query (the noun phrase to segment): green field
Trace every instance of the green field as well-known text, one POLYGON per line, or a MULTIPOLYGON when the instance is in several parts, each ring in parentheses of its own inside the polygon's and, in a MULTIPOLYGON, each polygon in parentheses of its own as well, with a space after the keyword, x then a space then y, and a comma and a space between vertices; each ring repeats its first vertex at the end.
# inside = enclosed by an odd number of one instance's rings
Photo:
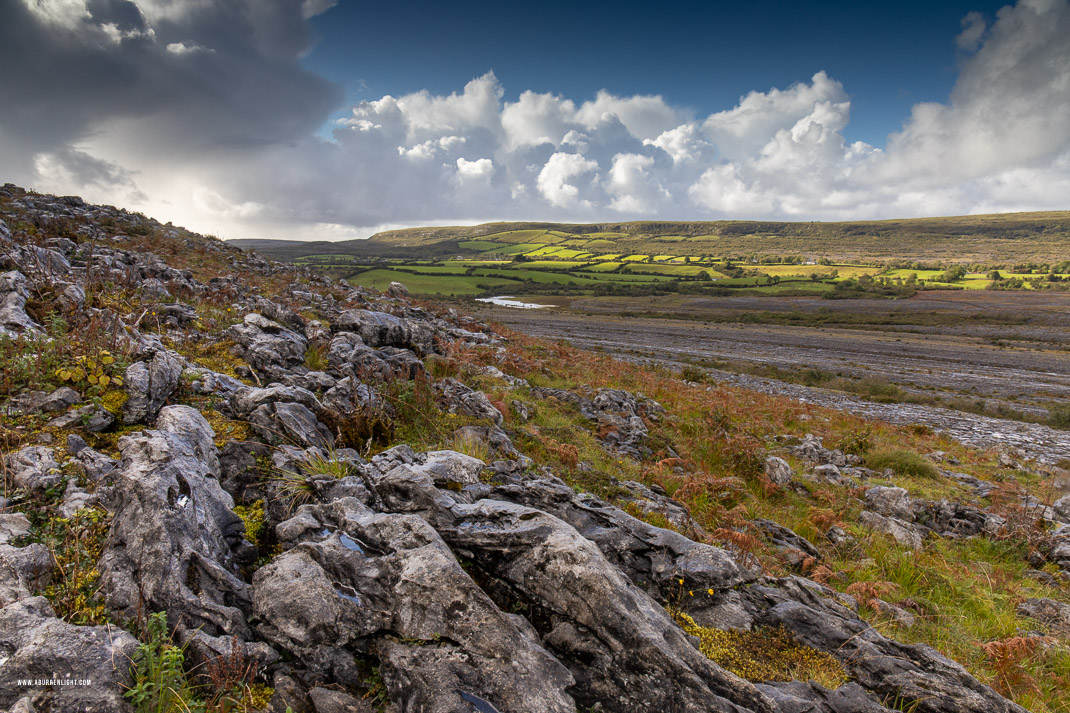
POLYGON ((626 267, 633 273, 644 273, 657 274, 678 277, 695 277, 703 273, 705 273, 713 277, 723 276, 711 267, 699 265, 669 264, 652 264, 641 263, 637 264, 630 264, 626 267))
POLYGON ((573 269, 586 267, 590 264, 584 261, 566 260, 532 260, 521 263, 517 263, 517 265, 527 269, 545 269, 552 270, 573 269))
POLYGON ((748 265, 747 267, 757 270, 765 274, 783 277, 792 276, 809 277, 812 273, 824 276, 831 276, 834 271, 841 278, 858 277, 862 275, 875 275, 881 272, 881 268, 849 265, 748 265))
POLYGON ((649 254, 664 260, 675 257, 728 256, 735 262, 799 262, 766 258, 788 257, 817 260, 824 258, 838 264, 873 264, 878 261, 907 260, 914 262, 994 266, 1009 272, 1020 273, 1014 266, 1036 264, 1051 266, 1066 262, 1070 253, 1070 210, 946 217, 834 222, 783 222, 737 220, 678 222, 665 221, 592 224, 512 223, 490 223, 482 225, 402 229, 381 232, 369 239, 334 242, 314 242, 254 240, 236 241, 239 246, 252 248, 280 260, 341 255, 411 259, 454 256, 475 241, 505 245, 562 245, 595 253, 635 256, 631 259, 642 260, 649 254))
POLYGON ((561 241, 563 238, 546 230, 511 230, 485 236, 485 240, 491 240, 502 243, 528 243, 551 244, 561 241))
POLYGON ((468 250, 482 252, 500 248, 502 244, 486 240, 469 240, 467 241, 462 241, 458 243, 459 247, 468 250))
POLYGON ((611 272, 620 268, 624 264, 620 262, 609 261, 607 262, 601 262, 587 265, 583 270, 587 272, 611 272))
POLYGON ((487 253, 506 255, 513 255, 527 253, 544 246, 539 243, 526 243, 508 244, 490 243, 496 247, 492 249, 487 250, 487 253))
MULTIPOLYGON (((837 223, 787 223, 732 221, 697 223, 632 223, 597 225, 533 224, 488 224, 482 226, 408 229, 381 233, 368 240, 333 243, 278 242, 278 254, 360 284, 383 286, 394 280, 405 282, 414 294, 464 295, 486 293, 511 284, 514 291, 539 293, 556 289, 571 294, 645 295, 672 290, 687 294, 725 294, 725 289, 767 293, 800 292, 832 293, 838 298, 871 295, 905 298, 920 289, 981 290, 985 289, 1070 290, 1070 211, 914 220, 837 223), (998 284, 990 277, 993 270, 1000 271, 998 284)), ((272 241, 256 240, 256 249, 270 251, 272 241)))
POLYGON ((509 280, 487 277, 465 276, 419 275, 387 269, 377 269, 360 273, 348 279, 352 284, 367 287, 384 290, 394 281, 402 282, 413 294, 455 296, 469 296, 485 294, 486 290, 482 286, 498 287, 516 283, 509 280))

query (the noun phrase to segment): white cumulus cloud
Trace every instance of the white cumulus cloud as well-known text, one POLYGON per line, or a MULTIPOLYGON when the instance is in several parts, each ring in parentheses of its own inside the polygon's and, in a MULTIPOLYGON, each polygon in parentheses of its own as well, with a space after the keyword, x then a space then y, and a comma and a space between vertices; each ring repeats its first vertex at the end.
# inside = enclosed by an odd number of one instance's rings
POLYGON ((1070 0, 1024 0, 1001 9, 991 23, 975 12, 963 17, 961 34, 946 40, 959 54, 959 75, 947 102, 917 104, 901 128, 880 147, 844 139, 852 116, 848 88, 822 70, 793 85, 751 91, 732 106, 700 117, 657 96, 618 96, 604 90, 586 99, 529 91, 509 96, 492 71, 473 79, 450 95, 424 91, 360 102, 323 137, 323 126, 340 107, 340 91, 299 64, 312 42, 307 18, 330 9, 332 0, 20 0, 0 4, 0 62, 9 67, 31 53, 36 61, 19 72, 0 73, 0 95, 20 100, 0 103, 0 163, 8 181, 123 205, 228 237, 339 237, 370 233, 375 227, 493 220, 589 220, 742 218, 842 219, 1066 208, 1070 179, 1070 0))
POLYGON ((566 153, 553 153, 538 175, 537 184, 539 192, 554 206, 565 208, 576 207, 590 207, 592 202, 581 197, 580 187, 571 182, 585 174, 598 171, 598 163, 587 159, 578 154, 566 153))

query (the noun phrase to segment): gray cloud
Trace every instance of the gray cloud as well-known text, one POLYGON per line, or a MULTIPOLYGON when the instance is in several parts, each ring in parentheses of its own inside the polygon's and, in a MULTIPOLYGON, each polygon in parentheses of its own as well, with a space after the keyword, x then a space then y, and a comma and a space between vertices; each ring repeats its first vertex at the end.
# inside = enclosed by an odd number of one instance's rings
POLYGON ((222 3, 193 0, 14 0, 0 4, 0 63, 17 71, 0 72, 0 120, 8 169, 27 173, 36 153, 79 144, 109 130, 111 122, 133 121, 142 124, 130 137, 145 141, 144 150, 163 155, 222 147, 269 144, 301 137, 316 129, 340 99, 339 90, 301 68, 297 61, 310 42, 301 2, 278 0, 249 0, 222 3))

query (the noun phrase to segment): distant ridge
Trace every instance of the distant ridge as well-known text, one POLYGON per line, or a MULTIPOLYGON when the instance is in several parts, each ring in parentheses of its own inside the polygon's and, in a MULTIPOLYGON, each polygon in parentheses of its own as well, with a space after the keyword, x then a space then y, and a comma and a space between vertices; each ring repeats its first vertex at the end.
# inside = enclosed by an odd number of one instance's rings
POLYGON ((586 224, 535 222, 499 222, 468 226, 420 227, 380 232, 365 240, 303 242, 288 240, 234 240, 230 243, 284 260, 325 253, 399 258, 438 257, 465 252, 460 242, 507 232, 532 230, 556 232, 581 237, 596 237, 605 242, 604 252, 642 252, 672 246, 673 253, 698 255, 709 253, 724 255, 803 254, 845 260, 877 260, 890 258, 928 260, 1022 261, 1064 259, 1070 251, 1070 211, 1046 211, 946 217, 828 222, 790 222, 733 220, 711 221, 642 221, 586 224))

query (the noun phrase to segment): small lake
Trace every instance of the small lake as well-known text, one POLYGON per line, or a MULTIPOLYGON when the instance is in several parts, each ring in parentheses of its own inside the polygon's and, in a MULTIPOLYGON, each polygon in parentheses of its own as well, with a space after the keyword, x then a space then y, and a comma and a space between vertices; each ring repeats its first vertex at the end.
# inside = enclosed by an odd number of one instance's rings
POLYGON ((477 298, 476 301, 479 302, 491 304, 499 306, 522 309, 536 309, 548 307, 552 307, 554 305, 548 305, 522 302, 516 299, 512 296, 504 295, 506 296, 498 296, 487 298, 477 298))

